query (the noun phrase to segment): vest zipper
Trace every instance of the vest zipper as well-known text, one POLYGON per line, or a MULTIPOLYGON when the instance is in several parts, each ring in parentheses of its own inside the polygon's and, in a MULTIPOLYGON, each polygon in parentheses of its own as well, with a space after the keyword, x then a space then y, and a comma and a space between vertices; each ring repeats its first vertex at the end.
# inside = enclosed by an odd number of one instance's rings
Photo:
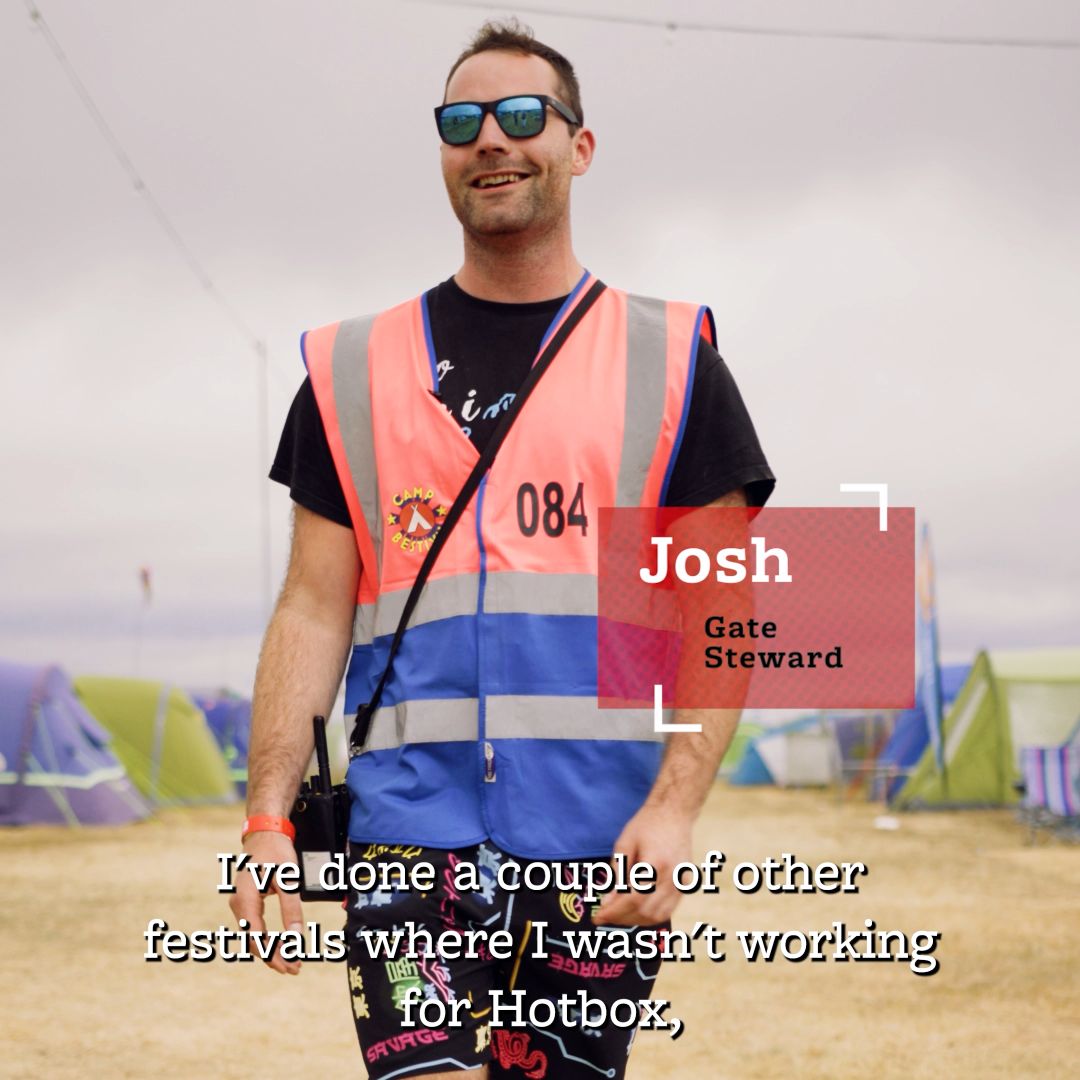
POLYGON ((485 761, 484 776, 485 782, 492 783, 496 781, 496 772, 494 747, 490 741, 485 740, 484 745, 484 757, 485 761))

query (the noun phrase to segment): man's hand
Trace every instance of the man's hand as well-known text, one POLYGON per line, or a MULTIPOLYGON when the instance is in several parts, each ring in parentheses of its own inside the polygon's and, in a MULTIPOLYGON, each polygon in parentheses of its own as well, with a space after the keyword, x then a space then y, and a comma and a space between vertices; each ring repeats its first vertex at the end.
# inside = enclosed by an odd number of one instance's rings
MULTIPOLYGON (((287 575, 263 642, 255 681, 248 762, 247 815, 288 816, 313 749, 311 716, 329 716, 352 644, 353 622, 361 566, 353 530, 294 504, 294 528, 287 575)), ((272 832, 252 832, 243 846, 254 862, 265 864, 297 863, 295 847, 285 835, 272 832)), ((237 919, 247 919, 252 930, 265 930, 264 901, 249 873, 237 874, 237 892, 230 897, 230 906, 237 919)), ((285 930, 303 930, 302 906, 297 893, 285 893, 271 886, 277 894, 285 930)), ((268 966, 281 973, 298 974, 300 962, 283 962, 277 949, 268 966)))
MULTIPOLYGON (((236 875, 236 892, 230 896, 229 905, 237 920, 246 919, 252 931, 265 932, 264 897, 258 890, 251 874, 243 871, 236 875)), ((252 863, 268 864, 297 863, 297 856, 292 841, 281 833, 260 831, 251 834, 243 843, 244 851, 251 856, 252 863)), ((298 893, 281 891, 272 881, 269 891, 277 893, 283 927, 287 930, 303 931, 303 917, 302 906, 298 893)), ((300 970, 300 961, 285 962, 280 955, 280 949, 275 949, 272 959, 266 963, 278 973, 297 975, 300 970)))
MULTIPOLYGON (((672 881, 672 869, 680 862, 691 861, 691 830, 714 780, 719 764, 739 722, 740 710, 678 709, 674 721, 696 727, 696 731, 674 732, 668 739, 658 776, 645 803, 627 824, 615 842, 614 853, 626 855, 628 864, 645 861, 657 869, 654 893, 608 893, 597 912, 596 922, 626 925, 652 925, 669 919, 682 895, 672 881)), ((692 588, 679 594, 686 626, 696 624, 702 615, 692 607, 699 594, 692 588)), ((738 488, 710 503, 710 507, 746 507, 747 501, 744 489, 738 488)), ((683 650, 682 665, 692 664, 691 650, 683 650)), ((679 528, 686 529, 690 514, 681 518, 679 528)))
POLYGON ((635 892, 607 893, 595 917, 595 923, 634 926, 649 926, 661 923, 670 918, 681 896, 672 879, 673 868, 679 863, 691 859, 691 833, 694 817, 675 807, 654 806, 646 803, 629 821, 615 842, 615 853, 625 855, 628 867, 636 862, 646 862, 656 869, 655 891, 651 893, 635 892))

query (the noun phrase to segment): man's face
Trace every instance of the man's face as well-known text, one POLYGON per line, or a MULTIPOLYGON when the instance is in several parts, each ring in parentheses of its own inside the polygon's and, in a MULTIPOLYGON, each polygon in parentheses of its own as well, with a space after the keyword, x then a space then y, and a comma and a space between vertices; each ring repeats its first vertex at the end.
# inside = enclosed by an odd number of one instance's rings
MULTIPOLYGON (((581 128, 571 137, 566 121, 549 107, 544 130, 539 135, 523 139, 510 138, 503 132, 493 114, 486 114, 477 140, 464 146, 441 145, 442 172, 451 204, 465 231, 479 237, 518 234, 544 235, 568 218, 571 177, 585 172, 591 159, 592 134, 581 128), (481 187, 481 179, 510 174, 512 182, 481 187)), ((495 100, 517 94, 546 94, 566 104, 554 69, 540 57, 504 51, 489 51, 470 57, 456 70, 447 88, 446 102, 495 100)))

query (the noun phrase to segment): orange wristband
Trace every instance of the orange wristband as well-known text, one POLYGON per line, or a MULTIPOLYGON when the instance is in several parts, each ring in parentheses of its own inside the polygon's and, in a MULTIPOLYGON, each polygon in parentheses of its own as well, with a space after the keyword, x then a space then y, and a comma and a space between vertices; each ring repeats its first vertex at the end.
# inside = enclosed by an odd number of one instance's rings
POLYGON ((271 815, 254 815, 244 820, 242 828, 242 841, 253 832, 268 831, 283 834, 291 840, 295 839, 295 828, 289 819, 284 817, 271 815))

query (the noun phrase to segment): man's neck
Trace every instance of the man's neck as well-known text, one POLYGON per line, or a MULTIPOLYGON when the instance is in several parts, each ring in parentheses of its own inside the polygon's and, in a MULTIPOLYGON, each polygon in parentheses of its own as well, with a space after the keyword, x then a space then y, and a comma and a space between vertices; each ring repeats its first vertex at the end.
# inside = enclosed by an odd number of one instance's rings
POLYGON ((526 303, 566 296, 579 281, 584 271, 573 254, 569 236, 552 238, 552 242, 523 244, 518 236, 478 238, 465 233, 465 259, 462 267, 455 275, 455 281, 464 292, 480 299, 509 303, 526 303))

